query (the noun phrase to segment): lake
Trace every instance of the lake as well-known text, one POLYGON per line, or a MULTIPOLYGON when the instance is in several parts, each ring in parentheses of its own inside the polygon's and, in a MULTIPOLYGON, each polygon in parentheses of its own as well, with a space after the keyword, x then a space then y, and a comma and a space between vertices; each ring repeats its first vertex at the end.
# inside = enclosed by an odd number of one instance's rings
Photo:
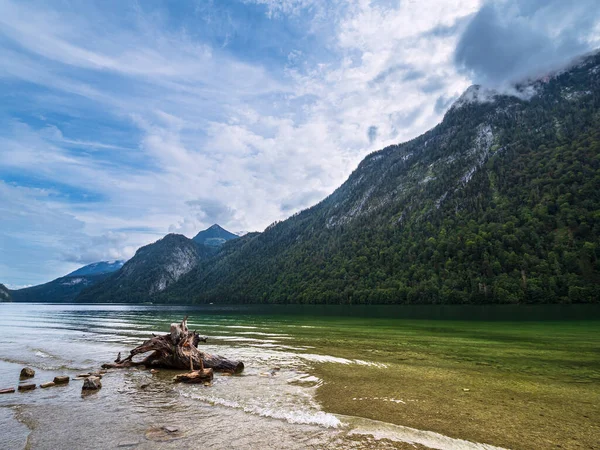
POLYGON ((118 352, 125 354, 152 334, 168 332, 169 324, 189 315, 189 327, 210 338, 200 349, 244 361, 246 368, 239 377, 216 374, 212 386, 176 385, 170 381, 175 372, 162 370, 155 374, 139 369, 110 370, 103 378, 100 392, 81 396, 81 380, 73 380, 66 386, 0 395, 0 449, 117 448, 354 448, 428 448, 485 449, 600 448, 600 308, 596 305, 504 306, 341 307, 329 306, 229 306, 184 307, 112 305, 4 304, 0 305, 0 388, 17 387, 20 369, 26 365, 36 369, 35 383, 50 381, 57 375, 71 375, 99 369, 102 363, 114 361, 118 352), (175 434, 162 432, 164 425, 178 428, 175 434))

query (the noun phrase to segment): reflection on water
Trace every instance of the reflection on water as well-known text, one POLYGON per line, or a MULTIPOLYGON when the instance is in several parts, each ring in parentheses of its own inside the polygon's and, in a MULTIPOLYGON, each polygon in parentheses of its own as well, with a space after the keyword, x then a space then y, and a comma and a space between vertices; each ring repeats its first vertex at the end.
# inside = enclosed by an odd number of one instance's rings
MULTIPOLYGON (((64 373, 73 377, 78 373, 98 369, 101 364, 113 360, 118 352, 125 352, 145 339, 153 332, 167 332, 170 324, 188 314, 190 327, 210 336, 204 350, 244 361, 246 368, 241 376, 230 377, 217 375, 212 386, 174 385, 171 381, 174 372, 162 370, 155 374, 139 369, 110 371, 103 380, 103 390, 81 397, 81 381, 72 380, 69 385, 0 396, 0 449, 23 448, 29 430, 29 446, 34 449, 135 447, 140 448, 222 447, 241 448, 371 448, 374 440, 363 436, 374 433, 391 440, 422 443, 432 447, 445 448, 451 441, 453 448, 493 448, 485 445, 453 440, 437 435, 361 419, 340 417, 324 412, 314 400, 314 394, 321 381, 310 373, 312 362, 327 361, 342 364, 372 364, 368 361, 347 359, 312 353, 308 347, 290 345, 293 336, 286 332, 295 326, 310 327, 278 321, 277 317, 251 313, 246 309, 206 310, 186 308, 112 305, 76 305, 2 304, 0 310, 0 389, 17 385, 20 368, 26 365, 36 369, 35 383, 40 384, 64 373), (158 439, 155 430, 168 425, 177 427, 176 440, 158 439)), ((377 447, 403 445, 378 442, 377 447)))

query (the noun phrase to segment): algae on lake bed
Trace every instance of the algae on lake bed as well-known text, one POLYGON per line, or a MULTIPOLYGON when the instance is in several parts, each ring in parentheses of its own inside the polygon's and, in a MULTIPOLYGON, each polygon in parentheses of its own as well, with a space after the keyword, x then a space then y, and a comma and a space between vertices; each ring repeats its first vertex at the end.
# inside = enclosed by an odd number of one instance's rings
POLYGON ((325 381, 317 393, 317 399, 328 412, 368 418, 441 433, 449 436, 516 449, 575 448, 600 448, 600 322, 470 322, 336 319, 315 321, 311 328, 297 331, 299 341, 310 340, 320 353, 378 363, 374 365, 357 364, 349 366, 327 362, 315 364, 315 373, 325 381))

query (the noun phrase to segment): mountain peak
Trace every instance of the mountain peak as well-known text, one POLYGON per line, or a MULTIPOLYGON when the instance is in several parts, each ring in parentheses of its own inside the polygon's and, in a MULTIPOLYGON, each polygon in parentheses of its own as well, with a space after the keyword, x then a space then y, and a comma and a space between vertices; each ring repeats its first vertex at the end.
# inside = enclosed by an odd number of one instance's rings
POLYGON ((122 260, 117 260, 113 261, 102 261, 89 264, 78 269, 65 276, 74 276, 95 275, 109 273, 119 270, 124 264, 126 262, 122 260))
POLYGON ((217 224, 213 224, 212 226, 205 230, 199 232, 193 239, 196 243, 206 245, 210 247, 219 247, 224 243, 229 240, 238 238, 237 235, 226 230, 217 224))

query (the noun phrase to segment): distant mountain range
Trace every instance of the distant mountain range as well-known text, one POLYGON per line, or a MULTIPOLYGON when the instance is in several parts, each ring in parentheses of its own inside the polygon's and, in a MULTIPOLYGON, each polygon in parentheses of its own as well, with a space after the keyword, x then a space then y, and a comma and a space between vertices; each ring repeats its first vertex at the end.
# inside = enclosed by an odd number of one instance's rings
MULTIPOLYGON (((260 232, 239 237, 215 224, 192 239, 173 234, 142 248, 119 269, 77 291, 75 302, 237 303, 330 303, 341 304, 390 303, 575 303, 600 302, 600 53, 583 58, 570 69, 513 87, 509 92, 497 92, 473 86, 449 109, 440 125, 407 143, 391 146, 367 156, 344 184, 322 202, 260 232)), ((46 287, 44 298, 57 302, 56 292, 46 287)), ((49 282, 68 286, 72 276, 49 282)), ((14 301, 22 301, 21 290, 12 292, 14 301)))
MULTIPOLYGON (((152 244, 147 245, 139 249, 130 261, 102 261, 87 265, 53 281, 39 285, 12 291, 5 289, 15 302, 70 302, 76 299, 81 302, 112 301, 142 302, 159 293, 197 266, 199 261, 214 255, 222 244, 233 239, 237 239, 239 235, 233 234, 216 224, 198 233, 193 240, 179 234, 170 234, 152 244)), ((0 288, 0 301, 5 301, 2 292, 0 288)))
POLYGON ((11 291, 12 300, 16 302, 66 302, 73 301, 78 294, 84 289, 97 283, 105 278, 111 273, 120 269, 124 263, 123 261, 115 261, 111 262, 103 261, 87 265, 69 274, 44 284, 11 291))

